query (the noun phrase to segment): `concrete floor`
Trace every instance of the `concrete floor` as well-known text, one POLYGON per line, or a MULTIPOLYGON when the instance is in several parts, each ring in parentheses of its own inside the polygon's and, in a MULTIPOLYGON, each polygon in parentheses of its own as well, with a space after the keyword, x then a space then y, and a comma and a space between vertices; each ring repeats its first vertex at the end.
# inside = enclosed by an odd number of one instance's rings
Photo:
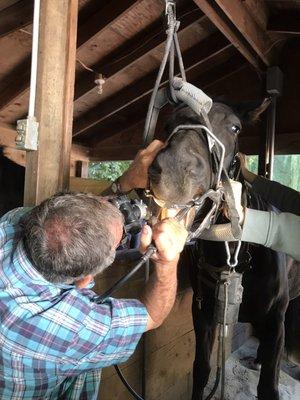
MULTIPOLYGON (((255 367, 254 361, 258 342, 255 338, 250 338, 247 342, 230 356, 226 363, 226 387, 225 400, 256 400, 256 389, 259 377, 259 371, 255 367)), ((280 376, 280 382, 279 386, 280 396, 280 400, 300 400, 300 366, 290 362, 283 361, 280 376)), ((214 376, 209 383, 206 394, 207 395, 212 387, 214 376)), ((213 398, 213 400, 219 400, 220 392, 219 389, 213 398)))

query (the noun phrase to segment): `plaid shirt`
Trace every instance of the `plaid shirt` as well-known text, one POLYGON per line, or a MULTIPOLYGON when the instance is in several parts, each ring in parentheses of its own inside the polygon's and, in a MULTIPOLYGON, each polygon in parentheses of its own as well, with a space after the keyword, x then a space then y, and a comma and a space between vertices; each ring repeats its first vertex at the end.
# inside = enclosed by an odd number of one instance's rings
POLYGON ((89 289, 78 289, 73 285, 61 285, 49 283, 40 275, 27 258, 21 235, 21 231, 18 221, 27 209, 21 208, 10 212, 0 219, 0 317, 1 321, 0 336, 0 398, 9 400, 36 399, 96 399, 101 375, 101 368, 126 361, 134 351, 139 340, 146 327, 147 317, 146 308, 137 300, 123 300, 111 298, 101 305, 91 301, 96 294, 89 289))

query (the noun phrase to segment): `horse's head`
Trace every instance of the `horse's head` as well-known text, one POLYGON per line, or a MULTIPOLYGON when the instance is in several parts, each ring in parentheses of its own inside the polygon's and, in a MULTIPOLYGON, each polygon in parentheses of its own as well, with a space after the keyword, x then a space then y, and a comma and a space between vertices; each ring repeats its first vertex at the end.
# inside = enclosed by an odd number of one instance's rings
MULTIPOLYGON (((161 200, 174 204, 185 204, 191 200, 196 196, 202 194, 210 188, 215 178, 215 172, 212 167, 212 162, 206 135, 203 130, 199 129, 195 130, 186 130, 180 130, 171 137, 166 146, 157 156, 153 162, 149 170, 150 184, 155 197, 161 200)), ((245 107, 234 112, 232 108, 222 103, 215 102, 212 107, 208 115, 212 126, 213 133, 225 145, 225 155, 224 168, 228 170, 235 154, 236 146, 239 134, 242 128, 242 122, 252 122, 267 108, 267 102, 265 101, 257 107, 245 107)), ((166 127, 166 139, 178 125, 191 125, 200 124, 205 125, 204 121, 190 109, 186 107, 179 107, 174 113, 166 127)))

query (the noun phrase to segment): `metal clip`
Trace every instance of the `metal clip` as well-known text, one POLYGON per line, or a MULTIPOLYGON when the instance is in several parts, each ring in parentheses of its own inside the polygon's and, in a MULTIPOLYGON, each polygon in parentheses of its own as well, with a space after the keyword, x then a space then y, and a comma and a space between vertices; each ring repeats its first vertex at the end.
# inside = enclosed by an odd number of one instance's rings
POLYGON ((176 4, 174 0, 166 0, 165 13, 165 14, 167 17, 167 23, 169 27, 172 21, 174 24, 176 20, 176 4))
POLYGON ((230 268, 234 270, 238 263, 238 257, 241 245, 241 241, 239 241, 237 242, 237 246, 234 253, 233 258, 233 262, 231 255, 228 242, 226 240, 225 242, 225 246, 227 257, 227 261, 226 259, 227 264, 230 268))

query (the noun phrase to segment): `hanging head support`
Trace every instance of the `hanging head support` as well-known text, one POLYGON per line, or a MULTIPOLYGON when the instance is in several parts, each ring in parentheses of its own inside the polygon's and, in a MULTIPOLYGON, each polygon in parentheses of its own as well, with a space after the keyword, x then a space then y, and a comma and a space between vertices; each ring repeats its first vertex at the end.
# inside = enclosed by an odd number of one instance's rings
MULTIPOLYGON (((198 198, 192 200, 188 206, 196 206, 201 207, 205 198, 209 197, 213 202, 211 209, 204 220, 194 232, 190 234, 190 238, 200 237, 204 231, 209 235, 209 240, 238 240, 241 234, 241 230, 236 218, 232 218, 231 223, 221 227, 215 227, 213 224, 216 218, 216 214, 222 198, 230 198, 224 190, 221 180, 225 179, 227 175, 223 168, 225 153, 225 149, 223 143, 213 134, 208 115, 213 103, 211 98, 205 94, 202 90, 187 82, 177 34, 180 23, 176 18, 176 5, 174 0, 166 0, 166 17, 167 27, 166 31, 167 37, 164 53, 155 83, 151 97, 146 118, 143 137, 144 141, 144 146, 146 146, 153 140, 158 117, 160 111, 166 104, 177 105, 183 103, 192 109, 203 120, 204 124, 194 125, 181 125, 175 128, 169 137, 168 140, 180 129, 185 130, 192 129, 206 134, 209 149, 217 171, 215 183, 209 191, 198 198), (162 88, 162 79, 168 60, 169 62, 169 75, 168 84, 162 88), (179 72, 175 77, 174 73, 174 66, 175 56, 177 57, 179 72)), ((236 211, 234 207, 229 209, 236 211)))

